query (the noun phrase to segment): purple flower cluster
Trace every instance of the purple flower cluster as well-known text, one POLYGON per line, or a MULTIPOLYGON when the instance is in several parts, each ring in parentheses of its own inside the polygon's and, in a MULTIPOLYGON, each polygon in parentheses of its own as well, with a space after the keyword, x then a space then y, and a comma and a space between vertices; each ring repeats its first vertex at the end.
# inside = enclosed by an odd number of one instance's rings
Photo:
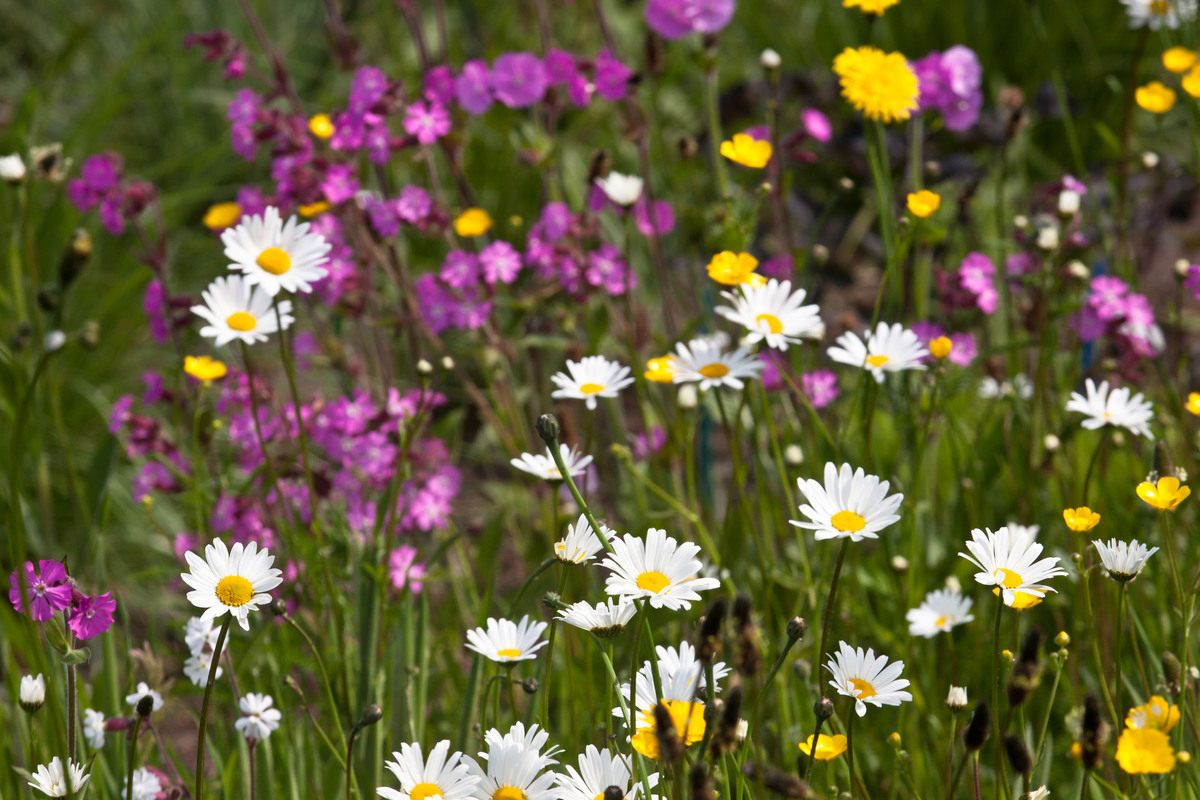
POLYGON ((490 297, 497 283, 510 284, 516 280, 524 265, 521 254, 508 242, 498 240, 488 245, 478 254, 463 250, 454 250, 447 254, 438 275, 426 274, 417 279, 415 288, 426 322, 435 333, 454 328, 472 331, 483 326, 491 315, 494 305, 490 297))
POLYGON ((365 66, 359 68, 354 74, 345 110, 333 115, 334 132, 329 142, 332 149, 344 152, 357 152, 365 149, 372 163, 380 164, 387 163, 391 150, 400 146, 402 142, 391 135, 387 125, 387 117, 397 112, 400 107, 399 84, 389 79, 383 71, 375 67, 365 66))
POLYGON ((728 25, 736 8, 736 0, 647 0, 644 13, 647 24, 654 32, 666 39, 679 39, 692 33, 713 34, 718 32, 728 25))
POLYGON ((542 58, 523 52, 506 53, 496 58, 490 67, 484 60, 469 60, 455 77, 444 66, 432 70, 426 75, 424 96, 431 103, 446 104, 452 99, 471 114, 479 115, 487 112, 495 101, 511 108, 525 108, 543 100, 551 87, 563 86, 572 105, 585 108, 595 95, 612 102, 626 97, 633 72, 608 50, 603 50, 590 62, 565 51, 552 49, 542 58))
POLYGON ((245 74, 247 63, 247 56, 244 46, 224 30, 214 30, 207 33, 189 34, 185 37, 184 44, 185 49, 189 49, 194 45, 200 45, 204 50, 204 60, 211 62, 221 61, 225 67, 223 77, 227 80, 241 79, 245 74))
POLYGON ((640 461, 649 459, 656 454, 666 445, 667 435, 664 429, 660 426, 654 425, 646 432, 636 434, 631 450, 634 458, 640 461))
POLYGON ((166 293, 161 280, 155 277, 148 283, 143 296, 143 310, 147 317, 150 331, 154 339, 160 344, 169 341, 171 331, 185 328, 191 323, 192 315, 189 309, 194 304, 191 298, 184 296, 169 297, 166 293))
POLYGON ((950 310, 957 308, 976 308, 990 315, 996 311, 999 297, 995 280, 996 268, 993 262, 984 254, 974 251, 967 254, 955 272, 939 271, 937 275, 938 286, 944 305, 950 310))
MULTIPOLYGON (((912 325, 911 329, 916 333, 922 346, 927 349, 930 342, 936 338, 948 336, 952 345, 951 352, 947 358, 950 362, 963 367, 969 366, 978 356, 978 346, 974 335, 969 332, 959 332, 947 334, 944 328, 938 324, 930 321, 921 321, 912 325)), ((932 355, 927 353, 921 360, 927 363, 932 361, 932 355)))
POLYGON ((337 306, 349 315, 356 316, 363 311, 363 275, 358 266, 354 250, 344 239, 342 222, 336 215, 327 213, 318 216, 312 220, 310 231, 322 235, 331 246, 327 262, 324 266, 329 275, 316 285, 315 293, 330 306, 337 306))
POLYGON ((100 219, 106 230, 116 236, 124 231, 126 222, 136 217, 153 201, 156 191, 152 184, 142 181, 124 182, 122 175, 122 161, 119 155, 111 152, 89 156, 82 164, 79 177, 71 180, 67 188, 68 200, 82 212, 86 212, 98 206, 100 219))
POLYGON ((840 392, 836 373, 828 369, 819 369, 814 371, 801 374, 800 379, 800 387, 815 409, 825 408, 836 399, 840 392))
POLYGON ((922 111, 934 110, 940 113, 947 129, 960 132, 971 127, 977 122, 983 102, 981 86, 982 69, 976 54, 970 49, 961 45, 952 47, 942 53, 933 52, 912 64, 919 81, 919 104, 922 111))
POLYGON ((50 619, 59 611, 65 611, 69 629, 78 639, 87 640, 108 631, 112 624, 116 603, 109 592, 93 596, 82 595, 73 579, 69 577, 62 562, 41 559, 36 566, 31 562, 26 562, 23 569, 14 570, 10 576, 9 599, 17 613, 25 613, 22 595, 22 584, 29 603, 29 616, 35 621, 44 622, 50 619))
POLYGON ((364 201, 364 207, 370 224, 375 233, 385 238, 399 234, 401 221, 423 231, 433 223, 443 227, 449 222, 444 214, 435 211, 432 201, 424 188, 414 185, 410 185, 402 189, 396 198, 389 199, 374 195, 368 196, 364 201))
POLYGON ((1150 358, 1160 354, 1165 345, 1163 333, 1157 324, 1153 308, 1147 296, 1131 292, 1124 281, 1116 277, 1102 275, 1091 279, 1088 294, 1075 319, 1075 326, 1083 342, 1091 342, 1107 335, 1112 339, 1122 361, 1126 366, 1141 358, 1150 358))
POLYGON ((393 588, 399 591, 407 588, 412 595, 419 595, 423 587, 423 579, 426 569, 424 563, 416 563, 417 549, 410 545, 404 544, 392 550, 389 555, 388 565, 389 575, 393 588))
MULTIPOLYGON (((583 244, 596 236, 595 220, 585 220, 578 215, 572 214, 565 203, 553 202, 546 205, 539 220, 530 229, 525 254, 525 262, 534 269, 540 280, 559 283, 570 295, 582 296, 590 288, 601 288, 612 296, 622 295, 636 286, 636 275, 618 248, 609 243, 600 243, 589 250, 583 244)), ((660 234, 674 226, 674 216, 669 207, 655 204, 655 210, 660 234)), ((639 230, 648 235, 653 234, 648 211, 643 211, 645 218, 638 221, 639 230)))

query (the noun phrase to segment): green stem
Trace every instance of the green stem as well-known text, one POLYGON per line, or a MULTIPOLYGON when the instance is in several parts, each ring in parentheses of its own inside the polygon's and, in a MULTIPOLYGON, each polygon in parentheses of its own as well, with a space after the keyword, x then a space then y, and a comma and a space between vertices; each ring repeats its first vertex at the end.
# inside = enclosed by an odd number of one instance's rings
POLYGON ((1000 626, 1004 605, 1003 592, 997 599, 997 604, 993 630, 993 670, 994 676, 992 717, 993 721, 993 738, 995 742, 996 764, 997 796, 1002 799, 1006 794, 1007 780, 1003 761, 1004 757, 1003 748, 1001 741, 1000 716, 1000 688, 1001 684, 1000 637, 1000 626))
POLYGON ((208 715, 212 693, 216 680, 216 672, 218 668, 222 651, 233 616, 230 612, 223 620, 213 652, 209 673, 206 683, 199 723, 199 729, 197 747, 196 788, 194 795, 194 800, 203 800, 206 733, 208 715))
MULTIPOLYGON (((826 654, 835 598, 842 569, 850 542, 850 537, 844 537, 838 553, 833 574, 830 583, 830 588, 823 617, 822 630, 817 659, 813 666, 817 673, 819 696, 824 698, 826 690, 824 683, 820 680, 820 670, 826 654)), ((816 747, 816 738, 812 746, 816 747)))
POLYGON ((723 158, 720 154, 720 146, 723 140, 720 123, 719 112, 719 91, 716 65, 705 72, 705 98, 709 139, 714 169, 718 185, 718 190, 721 197, 728 200, 730 196, 730 185, 725 163, 723 158))
POLYGON ((139 712, 135 717, 134 725, 130 739, 126 786, 125 796, 126 800, 132 800, 133 784, 133 777, 135 770, 137 740, 143 718, 139 712))

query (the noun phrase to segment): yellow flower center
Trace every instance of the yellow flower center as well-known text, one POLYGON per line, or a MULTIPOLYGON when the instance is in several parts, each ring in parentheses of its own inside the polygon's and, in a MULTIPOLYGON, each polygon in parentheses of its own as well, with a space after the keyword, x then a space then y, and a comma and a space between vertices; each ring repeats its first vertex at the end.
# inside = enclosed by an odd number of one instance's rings
POLYGON ((640 589, 656 594, 670 584, 670 580, 663 573, 656 571, 649 571, 640 574, 637 579, 637 584, 640 589))
POLYGON ((1021 586, 1024 582, 1021 576, 1017 573, 1006 568, 1001 568, 994 571, 993 578, 1000 581, 1003 587, 1009 589, 1015 589, 1021 586))
POLYGON ((247 579, 238 575, 230 575, 222 578, 218 583, 216 589, 216 594, 219 600, 227 606, 236 607, 243 606, 253 598, 253 587, 247 579))
POLYGON ((274 247, 263 250, 257 258, 256 262, 261 268, 270 273, 276 275, 281 275, 287 272, 291 267, 291 261, 290 257, 284 250, 274 247))
POLYGON ((252 314, 245 312, 235 312, 227 317, 227 325, 232 329, 237 331, 246 332, 254 330, 257 326, 256 318, 252 314))
POLYGON ((698 370, 701 375, 707 378, 722 378, 729 374, 729 368, 722 363, 716 362, 702 367, 698 370))
POLYGON ((579 391, 584 394, 594 394, 600 392, 604 389, 604 386, 596 383, 586 383, 579 386, 579 391))
POLYGON ((1166 0, 1154 0, 1149 5, 1149 10, 1153 13, 1159 15, 1167 15, 1170 10, 1170 3, 1166 0))
POLYGON ((425 800, 431 797, 442 797, 443 793, 437 785, 430 783, 419 783, 414 787, 410 793, 411 800, 425 800))
POLYGON ((852 678, 848 680, 853 688, 859 690, 858 699, 864 700, 874 696, 877 694, 872 685, 868 682, 864 680, 856 678, 852 678))
POLYGON ((755 320, 756 324, 766 323, 771 333, 776 334, 781 333, 783 327, 781 322, 777 316, 763 313, 757 316, 755 320))
POLYGON ((844 510, 833 515, 831 519, 831 525, 837 530, 843 532, 857 532, 863 530, 865 526, 865 519, 860 515, 852 511, 844 510))
POLYGON ((511 786, 505 786, 498 789, 492 796, 492 800, 526 800, 526 794, 519 788, 511 786))
POLYGON ((873 367, 880 367, 891 359, 885 355, 874 355, 866 357, 866 363, 873 367))
POLYGON ((523 654, 519 649, 511 648, 506 648, 497 650, 497 655, 501 657, 515 658, 519 657, 523 654))
POLYGON ((935 627, 941 627, 947 624, 948 619, 948 615, 940 615, 935 622, 935 627))

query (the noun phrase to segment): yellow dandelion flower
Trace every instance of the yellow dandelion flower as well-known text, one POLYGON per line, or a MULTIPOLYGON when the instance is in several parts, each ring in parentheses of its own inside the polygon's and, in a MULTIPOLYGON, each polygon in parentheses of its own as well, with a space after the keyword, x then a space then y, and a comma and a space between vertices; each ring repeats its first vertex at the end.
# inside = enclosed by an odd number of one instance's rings
POLYGON ((1063 510, 1063 518, 1069 529, 1078 532, 1086 532, 1092 529, 1099 523, 1101 516, 1087 507, 1080 507, 1078 508, 1067 508, 1063 510))
POLYGON ((739 133, 734 135, 731 140, 723 141, 720 147, 720 155, 734 162, 747 167, 758 169, 765 167, 772 155, 773 149, 770 142, 757 140, 746 134, 739 133))
POLYGON ((240 205, 235 202, 222 202, 210 206, 206 212, 202 221, 205 226, 211 230, 218 231, 232 226, 238 222, 242 215, 240 205))
POLYGON ((1187 400, 1185 405, 1185 409, 1192 414, 1200 416, 1200 393, 1193 392, 1188 395, 1187 400))
POLYGON ((1194 98, 1200 98, 1200 63, 1190 69, 1186 75, 1182 78, 1181 85, 1185 92, 1194 98))
POLYGON ((940 360, 946 358, 952 350, 953 345, 951 340, 947 337, 941 336, 930 341, 929 348, 930 354, 935 358, 940 360))
POLYGON ((940 206, 941 196, 929 190, 922 190, 907 195, 907 209, 915 216, 922 219, 927 218, 936 212, 940 206))
POLYGON ((707 267, 709 277, 721 284, 733 286, 744 283, 750 283, 759 262, 756 258, 745 252, 735 253, 731 251, 723 251, 713 256, 707 267))
POLYGON ((330 203, 323 201, 310 204, 300 205, 297 210, 300 215, 306 218, 313 218, 329 210, 330 203))
MULTIPOLYGON (((685 745, 689 746, 703 739, 706 728, 703 703, 663 699, 662 704, 666 706, 678 735, 685 745)), ((632 746, 637 752, 650 759, 657 760, 660 755, 656 724, 653 711, 648 709, 642 712, 645 725, 632 738, 632 746)))
POLYGON ((1162 58, 1163 65, 1168 71, 1179 74, 1186 72, 1196 65, 1198 58, 1197 52, 1181 46, 1176 46, 1170 48, 1163 53, 1162 58))
POLYGON ((848 8, 858 7, 865 14, 881 15, 889 8, 899 4, 900 0, 843 0, 843 7, 848 8))
POLYGON ((918 107, 918 79, 903 55, 899 53, 886 53, 874 47, 866 46, 857 48, 847 48, 834 59, 833 70, 839 76, 842 94, 851 105, 869 119, 890 123, 907 119, 918 107))
POLYGON ((1169 733, 1181 719, 1180 707, 1169 703, 1163 696, 1154 695, 1145 705, 1132 707, 1125 720, 1126 727, 1141 729, 1143 728, 1160 730, 1164 733, 1169 733))
POLYGON ((309 131, 315 136, 321 139, 328 139, 332 137, 335 132, 335 127, 327 114, 319 113, 309 119, 308 124, 309 131))
POLYGON ((457 235, 464 237, 474 237, 483 235, 493 226, 493 220, 486 210, 479 208, 468 208, 454 220, 454 229, 457 235))
POLYGON ((1159 478, 1156 485, 1145 480, 1137 485, 1136 492, 1141 499, 1156 509, 1166 511, 1174 511, 1183 500, 1190 495, 1190 488, 1181 485, 1179 480, 1174 477, 1168 476, 1159 478))
POLYGON ((647 360, 647 368, 643 376, 648 380, 661 383, 673 383, 674 368, 670 354, 647 360))
POLYGON ((822 734, 818 737, 815 754, 811 752, 813 737, 809 736, 805 742, 799 743, 799 749, 806 755, 820 761, 826 761, 834 759, 846 751, 847 747, 847 737, 841 734, 830 736, 822 734))
POLYGON ((1127 728, 1122 733, 1117 744, 1116 759, 1122 770, 1130 774, 1160 774, 1169 772, 1175 767, 1176 757, 1167 734, 1161 730, 1150 728, 1127 728))
POLYGON ((184 369, 186 374, 198 380, 210 381, 222 378, 227 374, 227 369, 224 363, 209 356, 185 356, 184 369))
POLYGON ((1135 91, 1135 99, 1139 107, 1151 113, 1160 114, 1169 111, 1174 105, 1176 101, 1176 92, 1158 81, 1153 81, 1139 88, 1135 91))

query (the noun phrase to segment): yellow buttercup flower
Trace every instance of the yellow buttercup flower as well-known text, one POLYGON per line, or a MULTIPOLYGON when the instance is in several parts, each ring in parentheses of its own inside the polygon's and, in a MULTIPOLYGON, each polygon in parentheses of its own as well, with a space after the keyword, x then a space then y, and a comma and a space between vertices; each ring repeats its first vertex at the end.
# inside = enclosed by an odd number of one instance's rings
POLYGON ((457 235, 464 237, 473 237, 485 234, 493 226, 493 221, 488 212, 480 208, 468 208, 454 220, 454 229, 457 235))
POLYGON ((242 215, 240 205, 235 202, 224 202, 211 205, 204 215, 202 223, 211 230, 222 230, 236 224, 242 215))
POLYGON ((310 204, 300 205, 297 210, 300 215, 306 218, 311 218, 319 215, 329 210, 330 203, 323 201, 310 204))
POLYGON ((941 196, 929 190, 922 190, 907 195, 907 209, 915 216, 923 219, 927 218, 937 211, 940 206, 941 196))
POLYGON ((746 134, 739 133, 734 135, 731 140, 723 141, 720 147, 720 155, 734 162, 750 168, 760 169, 766 166, 772 155, 773 149, 770 142, 757 140, 746 134))
POLYGON ((1139 88, 1135 91, 1135 99, 1139 107, 1149 112, 1159 114, 1169 111, 1174 105, 1176 101, 1176 92, 1158 81, 1153 81, 1139 88))
POLYGON ((1187 400, 1185 405, 1185 409, 1192 414, 1200 416, 1200 393, 1193 392, 1188 395, 1187 400))
POLYGON ((1182 486, 1176 477, 1167 476, 1158 479, 1157 484, 1153 484, 1147 481, 1141 482, 1136 488, 1137 495, 1149 505, 1159 510, 1172 511, 1176 509, 1183 500, 1190 495, 1190 487, 1182 486))
POLYGON ((903 55, 899 53, 886 53, 874 47, 866 46, 857 48, 847 48, 834 59, 833 70, 839 76, 842 94, 851 105, 869 119, 890 123, 907 119, 918 107, 918 79, 903 55))
POLYGON ((1186 72, 1197 63, 1198 55, 1195 51, 1179 46, 1169 48, 1162 54, 1162 64, 1168 71, 1179 74, 1186 72))
POLYGON ((1072 531, 1081 532, 1085 532, 1090 530, 1096 526, 1100 520, 1101 516, 1087 507, 1080 507, 1078 508, 1067 508, 1063 510, 1063 517, 1066 524, 1072 531))
MULTIPOLYGON (((703 739, 706 727, 704 716, 704 703, 664 699, 661 704, 666 706, 678 735, 685 745, 689 746, 703 739)), ((646 710, 642 712, 647 726, 640 729, 632 738, 632 746, 639 753, 648 758, 658 760, 660 753, 655 718, 652 710, 646 710)))
POLYGON ((846 751, 847 747, 847 737, 841 734, 830 736, 822 734, 817 741, 815 754, 811 752, 813 737, 809 736, 805 742, 798 743, 800 751, 816 760, 823 761, 832 760, 846 751))
POLYGON ((227 374, 227 369, 224 363, 209 356, 185 356, 184 369, 185 373, 198 380, 210 381, 222 378, 227 374))
POLYGON ((929 346, 930 354, 935 358, 940 360, 946 358, 952 350, 953 344, 949 337, 941 336, 931 340, 929 346))
POLYGON ((1181 86, 1191 97, 1195 98, 1200 97, 1200 65, 1196 65, 1191 68, 1181 81, 1181 86))
POLYGON ((733 286, 744 283, 750 283, 758 264, 758 260, 748 253, 735 253, 731 251, 723 251, 713 256, 707 267, 709 277, 721 284, 733 286))
POLYGON ((863 13, 870 14, 881 15, 889 8, 899 4, 900 0, 843 0, 843 7, 848 8, 858 7, 863 13))
POLYGON ((1160 730, 1149 728, 1140 729, 1127 727, 1122 733, 1117 743, 1116 758, 1122 770, 1130 774, 1160 774, 1169 772, 1175 767, 1176 757, 1167 734, 1160 730))
POLYGON ((332 137, 335 132, 335 127, 327 114, 319 113, 309 119, 308 126, 310 132, 315 136, 321 139, 328 139, 332 137))
POLYGON ((1181 716, 1179 707, 1170 703, 1163 697, 1154 694, 1146 704, 1131 708, 1126 718, 1125 723, 1127 727, 1138 729, 1151 729, 1160 730, 1164 733, 1169 733, 1180 720, 1181 716))
POLYGON ((651 359, 647 361, 647 368, 643 376, 648 380, 655 382, 666 383, 673 383, 674 369, 670 355, 665 355, 660 357, 651 359))

